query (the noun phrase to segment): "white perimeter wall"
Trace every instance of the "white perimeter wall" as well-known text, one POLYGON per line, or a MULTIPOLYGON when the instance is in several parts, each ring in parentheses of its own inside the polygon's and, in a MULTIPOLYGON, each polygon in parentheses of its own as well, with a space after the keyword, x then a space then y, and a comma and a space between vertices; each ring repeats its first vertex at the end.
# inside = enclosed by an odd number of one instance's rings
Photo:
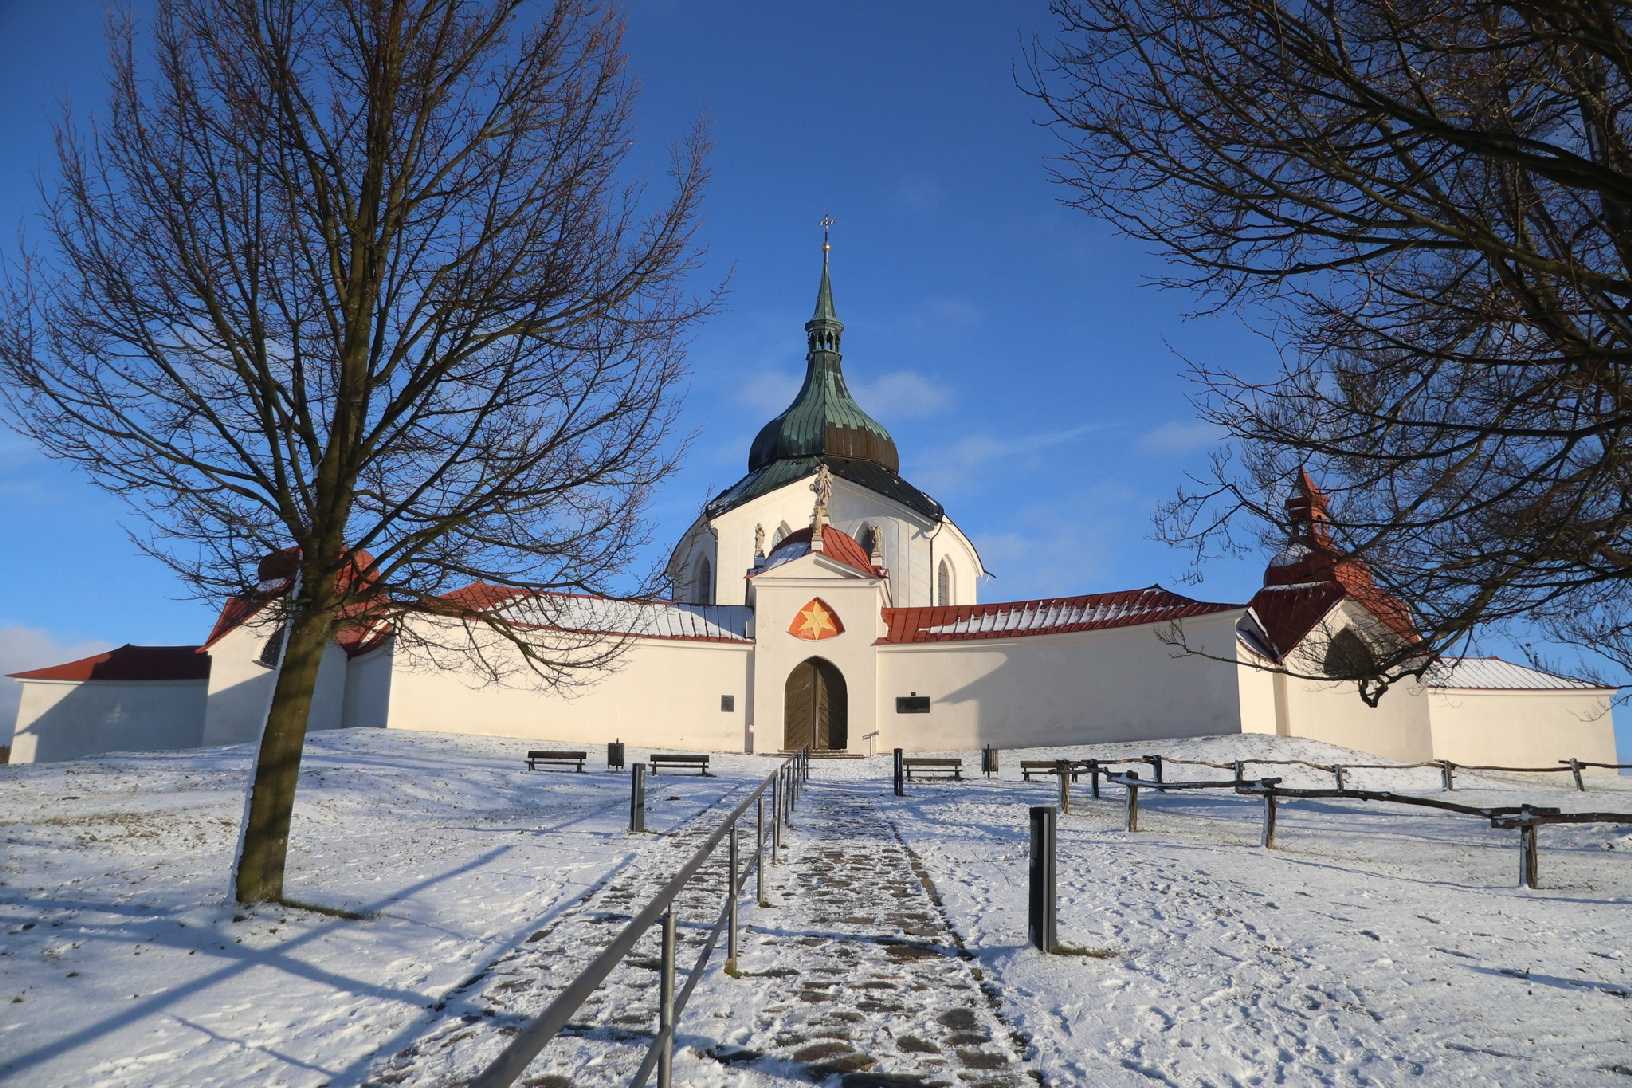
MULTIPOLYGON (((1477 690, 1433 688, 1427 694, 1434 757, 1470 764, 1534 767, 1550 766, 1571 757, 1592 762, 1618 763, 1610 707, 1611 692, 1584 690, 1477 690)), ((1597 774, 1616 774, 1612 771, 1593 771, 1597 774)))
POLYGON ((747 645, 654 639, 631 642, 614 669, 593 682, 566 694, 515 686, 469 686, 456 671, 409 665, 400 651, 393 655, 389 687, 389 728, 471 733, 597 745, 616 738, 639 746, 729 752, 744 751, 747 735, 751 651, 747 645), (734 696, 733 710, 721 711, 721 695, 734 696))
MULTIPOLYGON (((879 647, 879 747, 923 751, 977 748, 986 744, 1003 747, 1152 739, 1233 733, 1241 728, 1236 664, 1196 655, 1179 656, 1157 636, 1170 630, 1165 624, 1080 633, 958 643, 933 643, 879 647), (929 714, 896 714, 895 697, 913 692, 931 697, 929 714)), ((1236 611, 1184 621, 1185 639, 1191 647, 1234 656, 1236 611)))
MULTIPOLYGON (((257 660, 276 626, 270 621, 258 618, 238 627, 209 649, 212 665, 202 741, 193 742, 211 746, 258 742, 261 725, 270 702, 275 671, 257 660)), ((308 721, 308 730, 337 729, 343 724, 348 665, 345 653, 337 644, 331 643, 323 655, 308 721)))
POLYGON ((58 681, 23 681, 10 761, 14 763, 51 762, 111 751, 154 751, 198 746, 201 742, 207 685, 204 680, 164 682, 58 681))

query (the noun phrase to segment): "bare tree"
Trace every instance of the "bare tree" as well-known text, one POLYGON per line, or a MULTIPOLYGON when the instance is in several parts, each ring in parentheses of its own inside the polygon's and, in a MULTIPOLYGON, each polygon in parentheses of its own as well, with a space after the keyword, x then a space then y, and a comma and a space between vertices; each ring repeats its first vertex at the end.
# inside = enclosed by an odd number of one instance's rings
POLYGON ((671 154, 672 192, 658 200, 625 179, 631 103, 618 19, 586 0, 560 0, 530 24, 523 0, 160 0, 154 26, 156 69, 139 73, 130 22, 113 24, 111 112, 103 126, 58 126, 62 184, 47 196, 48 249, 9 268, 0 323, 0 375, 11 424, 134 505, 151 529, 141 540, 204 596, 265 594, 256 561, 287 548, 286 639, 248 803, 234 890, 239 901, 281 900, 288 831, 313 688, 324 648, 346 627, 396 631, 400 651, 456 656, 493 679, 518 660, 545 684, 569 684, 608 664, 618 639, 553 621, 561 591, 606 592, 642 538, 644 502, 675 456, 669 439, 687 329, 713 305, 685 291, 704 172, 704 140, 694 132, 671 154), (494 607, 524 597, 526 609, 494 607))
POLYGON ((1330 533, 1343 552, 1367 562, 1381 590, 1411 604, 1416 639, 1396 639, 1358 682, 1369 699, 1490 627, 1534 619, 1549 637, 1601 654, 1622 671, 1632 667, 1632 399, 1632 149, 1632 7, 1604 0, 1306 0, 1054 0, 1060 39, 1030 53, 1031 85, 1066 144, 1056 175, 1074 205, 1151 244, 1173 269, 1160 283, 1199 292, 1205 307, 1237 307, 1260 316, 1282 359, 1276 374, 1259 378, 1209 360, 1192 363, 1200 414, 1235 440, 1158 518, 1161 534, 1206 556, 1242 547, 1252 528, 1279 521, 1279 501, 1304 465, 1329 488, 1330 533))

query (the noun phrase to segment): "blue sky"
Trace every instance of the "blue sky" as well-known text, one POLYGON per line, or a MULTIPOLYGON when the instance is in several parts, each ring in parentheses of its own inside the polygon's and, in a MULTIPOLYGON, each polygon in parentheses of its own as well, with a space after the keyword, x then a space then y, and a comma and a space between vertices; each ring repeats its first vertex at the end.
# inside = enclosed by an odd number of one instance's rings
MULTIPOLYGON (((1049 29, 1043 2, 828 5, 638 3, 629 8, 630 69, 641 85, 636 132, 638 161, 659 169, 666 145, 701 116, 715 143, 702 236, 708 251, 700 289, 730 276, 725 310, 696 335, 685 424, 696 435, 686 463, 653 504, 653 545, 639 562, 655 565, 704 500, 742 474, 753 432, 790 399, 803 368, 803 324, 813 304, 820 256, 819 217, 832 213, 834 294, 846 331, 845 370, 863 405, 894 433, 906 476, 944 502, 998 576, 980 589, 985 601, 1164 584, 1210 600, 1245 600, 1258 584, 1264 557, 1210 565, 1200 586, 1183 585, 1188 556, 1151 540, 1151 513, 1203 459, 1215 439, 1194 421, 1180 355, 1252 371, 1268 368, 1272 352, 1232 314, 1186 321, 1197 299, 1144 285, 1160 261, 1059 201, 1046 169, 1055 142, 1013 80, 1025 40, 1049 29)), ((14 435, 0 435, 0 598, 0 666, 15 668, 103 642, 196 643, 209 630, 212 608, 189 600, 165 569, 135 553, 122 528, 132 517, 69 470, 43 460, 14 435)), ((65 100, 84 115, 104 100, 103 5, 99 0, 0 0, 0 239, 30 227, 36 173, 51 169, 50 120, 65 100)), ((1621 716, 1621 749, 1632 752, 1632 724, 1621 716)))

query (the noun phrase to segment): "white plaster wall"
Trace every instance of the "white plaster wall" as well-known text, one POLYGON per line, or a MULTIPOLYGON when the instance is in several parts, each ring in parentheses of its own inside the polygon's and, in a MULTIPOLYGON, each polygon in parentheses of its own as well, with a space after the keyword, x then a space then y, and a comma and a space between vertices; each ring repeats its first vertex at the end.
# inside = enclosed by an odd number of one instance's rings
MULTIPOLYGON (((1237 665, 1197 655, 1176 656, 1157 636, 1170 630, 1163 624, 1068 634, 878 647, 880 751, 898 747, 916 751, 1124 741, 1235 733, 1241 728, 1237 665), (896 714, 895 697, 915 692, 932 700, 929 714, 896 714)), ((1199 650, 1233 655, 1234 627, 1239 611, 1184 621, 1186 643, 1199 650)))
POLYGON ((1433 745, 1428 714, 1428 701, 1423 688, 1416 680, 1401 681, 1384 694, 1376 708, 1366 705, 1353 681, 1327 681, 1304 678, 1320 671, 1325 647, 1332 636, 1354 623, 1374 624, 1370 614, 1351 602, 1342 602, 1288 658, 1289 670, 1305 676, 1287 675, 1277 679, 1282 692, 1281 733, 1336 744, 1406 763, 1433 759, 1433 745))
MULTIPOLYGON (((1591 762, 1618 763, 1610 706, 1612 692, 1587 690, 1554 690, 1532 691, 1445 689, 1432 688, 1427 692, 1433 757, 1471 764, 1526 767, 1550 766, 1571 757, 1591 762)), ((1596 774, 1615 775, 1615 771, 1592 771, 1596 774)))
POLYGON ((51 762, 107 752, 168 750, 199 746, 202 737, 206 692, 206 681, 86 682, 23 680, 10 763, 51 762))
POLYGON ((754 705, 758 751, 782 750, 785 742, 785 697, 788 674, 808 657, 822 657, 833 663, 845 678, 848 702, 848 751, 867 753, 867 735, 877 728, 877 668, 874 641, 881 635, 881 582, 833 570, 812 554, 755 577, 754 593, 756 644, 754 670, 754 705), (816 641, 796 637, 787 630, 797 614, 812 598, 819 597, 837 614, 845 630, 840 635, 816 641))
POLYGON ((1276 735, 1283 727, 1278 711, 1276 693, 1277 684, 1282 678, 1278 673, 1270 670, 1272 663, 1238 644, 1238 682, 1241 732, 1276 735))
MULTIPOLYGON (((949 523, 937 533, 932 522, 904 506, 842 478, 834 476, 830 523, 856 537, 865 523, 879 530, 883 563, 889 573, 892 603, 901 607, 932 604, 933 566, 943 556, 951 557, 957 570, 957 604, 977 603, 979 567, 971 545, 958 529, 949 523)), ((772 491, 713 520, 711 534, 693 525, 676 550, 670 578, 693 568, 696 553, 706 549, 715 565, 717 604, 743 604, 746 600, 746 573, 752 565, 756 524, 764 526, 767 551, 772 545, 777 527, 784 522, 795 531, 809 526, 814 498, 808 477, 772 491)))
POLYGON ((345 676, 344 705, 341 724, 345 727, 386 727, 389 717, 389 698, 394 646, 388 639, 382 646, 366 654, 348 661, 345 676))
MULTIPOLYGON (((208 650, 212 661, 202 745, 213 746, 256 742, 272 693, 275 670, 256 661, 276 626, 268 619, 257 617, 226 635, 208 650)), ((340 728, 343 720, 347 666, 346 654, 337 644, 331 643, 324 652, 308 719, 308 730, 340 728)))
POLYGON ((726 752, 742 752, 748 739, 749 645, 652 639, 631 642, 613 670, 600 673, 592 682, 565 694, 521 686, 471 686, 454 670, 429 668, 407 660, 399 647, 391 658, 388 728, 483 734, 597 746, 616 738, 641 746, 726 752), (721 710, 721 695, 734 695, 734 709, 728 712, 721 710))

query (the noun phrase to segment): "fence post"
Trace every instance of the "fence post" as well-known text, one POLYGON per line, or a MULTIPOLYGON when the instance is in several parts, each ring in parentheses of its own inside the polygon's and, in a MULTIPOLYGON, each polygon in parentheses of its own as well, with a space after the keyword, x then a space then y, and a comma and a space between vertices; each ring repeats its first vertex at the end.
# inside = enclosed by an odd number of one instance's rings
POLYGON ((1028 911, 1028 941, 1046 955, 1055 949, 1056 894, 1055 835, 1057 814, 1052 806, 1030 807, 1030 845, 1028 911))
POLYGON ((904 750, 898 746, 894 751, 894 792, 896 796, 904 796, 904 750))
POLYGON ((1275 845, 1274 841, 1277 821, 1277 801, 1274 789, 1272 785, 1264 791, 1264 820, 1262 832, 1262 846, 1266 849, 1273 849, 1275 845))
POLYGON ((1585 788, 1582 773, 1581 763, 1578 758, 1572 758, 1567 761, 1570 767, 1577 790, 1584 792, 1585 788))
POLYGON ((1124 776, 1131 781, 1126 784, 1127 792, 1127 832, 1138 832, 1138 782, 1139 776, 1137 772, 1130 771, 1124 776))
POLYGON ((1454 770, 1455 764, 1448 760, 1438 760, 1442 778, 1442 786, 1445 791, 1450 791, 1454 790, 1454 770))
POLYGON ((676 922, 674 904, 670 903, 662 918, 660 985, 659 1028, 661 1043, 658 1065, 658 1088, 671 1088, 675 1026, 674 1013, 676 954, 676 922))
POLYGON ((781 834, 781 823, 780 770, 772 778, 772 864, 779 864, 779 854, 781 834))
POLYGON ((1539 856, 1537 838, 1537 826, 1533 821, 1520 825, 1520 884, 1533 890, 1538 887, 1538 868, 1539 856))
POLYGON ((738 931, 738 901, 739 897, 738 870, 739 853, 737 824, 733 820, 729 833, 728 867, 729 871, 728 902, 728 933, 727 956, 725 969, 728 974, 735 975, 737 971, 738 931))
POLYGON ((1345 769, 1342 765, 1337 765, 1333 764, 1331 768, 1335 781, 1337 790, 1344 790, 1346 774, 1345 769))
POLYGON ((1061 815, 1070 815, 1070 762, 1066 760, 1057 760, 1055 766, 1056 773, 1059 780, 1059 807, 1061 815))
POLYGON ((1234 780, 1237 787, 1244 785, 1244 763, 1240 760, 1234 760, 1233 766, 1234 780))
POLYGON ((764 797, 762 792, 756 799, 756 903, 763 908, 769 905, 765 895, 764 874, 766 862, 764 847, 765 843, 764 810, 764 797))
POLYGON ((637 762, 631 765, 630 770, 631 791, 629 829, 630 833, 645 832, 645 764, 637 762))
POLYGON ((1143 762, 1149 764, 1153 769, 1155 783, 1164 783, 1163 757, 1159 755, 1147 755, 1143 757, 1143 762))
POLYGON ((1089 759, 1087 764, 1090 777, 1091 797, 1096 800, 1100 799, 1100 765, 1098 759, 1089 759))

